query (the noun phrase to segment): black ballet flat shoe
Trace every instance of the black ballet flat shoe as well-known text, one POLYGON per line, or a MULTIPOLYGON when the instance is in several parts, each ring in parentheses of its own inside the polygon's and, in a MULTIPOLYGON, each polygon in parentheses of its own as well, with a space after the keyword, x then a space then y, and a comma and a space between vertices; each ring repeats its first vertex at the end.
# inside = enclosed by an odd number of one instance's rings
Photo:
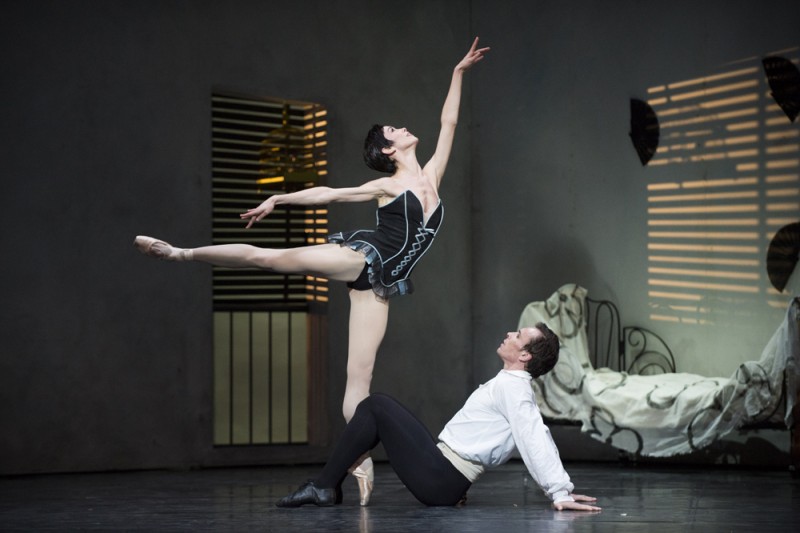
POLYGON ((341 491, 333 488, 319 488, 314 485, 313 481, 308 481, 292 494, 288 495, 276 502, 276 506, 281 507, 298 507, 307 504, 313 504, 319 506, 331 506, 335 504, 341 503, 342 499, 341 491))

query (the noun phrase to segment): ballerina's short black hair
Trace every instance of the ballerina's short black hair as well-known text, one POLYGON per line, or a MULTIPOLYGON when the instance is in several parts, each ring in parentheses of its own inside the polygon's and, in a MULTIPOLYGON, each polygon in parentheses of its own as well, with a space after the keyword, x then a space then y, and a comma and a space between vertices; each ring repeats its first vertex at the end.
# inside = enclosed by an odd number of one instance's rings
POLYGON ((382 152, 382 148, 388 148, 392 146, 392 142, 386 139, 383 132, 383 125, 375 124, 370 129, 367 134, 364 144, 363 158, 366 164, 371 169, 390 174, 394 174, 397 168, 395 162, 388 156, 382 152))
POLYGON ((526 366, 526 370, 535 378, 547 373, 557 364, 559 356, 559 346, 560 342, 558 336, 542 322, 538 322, 535 326, 543 335, 538 337, 527 345, 525 346, 525 350, 532 355, 526 366))

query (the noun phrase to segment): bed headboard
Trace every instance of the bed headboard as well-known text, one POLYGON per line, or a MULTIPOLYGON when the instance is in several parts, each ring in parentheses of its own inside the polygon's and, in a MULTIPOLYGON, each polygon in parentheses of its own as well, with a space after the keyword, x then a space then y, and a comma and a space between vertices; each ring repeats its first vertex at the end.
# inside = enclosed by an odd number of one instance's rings
POLYGON ((586 319, 587 335, 592 362, 595 368, 607 367, 617 371, 625 371, 631 374, 652 374, 676 372, 674 357, 668 345, 660 336, 648 329, 636 326, 622 326, 617 306, 609 300, 598 300, 586 297, 586 319))

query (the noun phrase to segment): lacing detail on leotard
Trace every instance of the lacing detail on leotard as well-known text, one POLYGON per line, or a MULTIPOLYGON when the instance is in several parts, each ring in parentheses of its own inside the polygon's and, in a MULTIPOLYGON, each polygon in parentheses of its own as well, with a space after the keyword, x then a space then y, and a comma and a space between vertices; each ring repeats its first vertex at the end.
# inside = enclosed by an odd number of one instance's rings
POLYGON ((412 245, 412 247, 397 266, 391 272, 392 276, 398 276, 406 266, 416 255, 421 249, 428 236, 435 236, 435 232, 431 229, 420 227, 417 229, 417 233, 415 237, 416 243, 412 245))

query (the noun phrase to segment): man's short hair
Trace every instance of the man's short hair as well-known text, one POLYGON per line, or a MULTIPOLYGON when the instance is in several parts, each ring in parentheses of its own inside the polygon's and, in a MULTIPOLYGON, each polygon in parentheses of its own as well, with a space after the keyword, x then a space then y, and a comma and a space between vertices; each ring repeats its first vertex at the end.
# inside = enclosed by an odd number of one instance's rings
POLYGON ((382 152, 382 148, 388 148, 392 146, 392 142, 385 138, 382 125, 375 124, 369 130, 364 142, 364 149, 363 154, 364 160, 368 167, 374 170, 390 174, 394 174, 397 168, 396 163, 388 156, 382 152))
POLYGON ((554 368, 558 361, 559 353, 559 338, 545 323, 539 322, 534 327, 538 329, 542 334, 525 346, 525 351, 533 355, 526 365, 526 370, 535 378, 545 374, 554 368))

